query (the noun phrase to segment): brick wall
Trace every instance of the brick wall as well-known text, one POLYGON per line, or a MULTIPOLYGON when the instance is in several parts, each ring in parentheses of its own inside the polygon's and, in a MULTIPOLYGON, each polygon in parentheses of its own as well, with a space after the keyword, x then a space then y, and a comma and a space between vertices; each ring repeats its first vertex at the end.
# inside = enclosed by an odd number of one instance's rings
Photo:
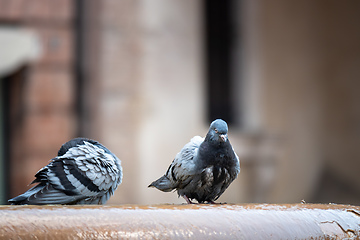
POLYGON ((11 121, 11 138, 10 165, 10 174, 9 195, 12 197, 28 189, 27 185, 31 182, 36 171, 48 163, 51 158, 55 156, 61 144, 75 136, 76 127, 74 61, 74 1, 68 0, 55 1, 49 0, 36 0, 32 1, 16 0, 1 0, 0 5, 0 24, 23 27, 34 31, 40 38, 43 52, 40 59, 27 68, 22 79, 22 89, 13 97, 19 99, 21 107, 11 116, 18 121, 11 121))

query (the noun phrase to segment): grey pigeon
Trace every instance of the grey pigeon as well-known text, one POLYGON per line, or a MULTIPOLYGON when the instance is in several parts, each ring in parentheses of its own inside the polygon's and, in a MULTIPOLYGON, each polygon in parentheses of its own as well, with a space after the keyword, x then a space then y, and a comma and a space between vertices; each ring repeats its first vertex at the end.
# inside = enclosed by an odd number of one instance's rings
POLYGON ((121 161, 105 147, 98 142, 93 140, 82 138, 76 138, 64 143, 58 152, 58 156, 52 159, 50 163, 38 171, 35 176, 37 178, 30 184, 37 183, 38 184, 19 196, 9 200, 10 203, 18 205, 25 204, 39 205, 48 204, 104 204, 115 191, 122 180, 122 172, 121 161))
POLYGON ((175 158, 164 175, 157 180, 151 183, 148 187, 154 187, 162 191, 167 192, 177 190, 179 196, 181 196, 186 200, 188 204, 192 203, 190 199, 195 199, 200 203, 208 202, 212 203, 219 198, 237 176, 240 171, 240 164, 239 159, 228 139, 228 127, 226 122, 219 118, 211 123, 210 127, 205 139, 199 136, 193 137, 190 142, 185 145, 175 158))

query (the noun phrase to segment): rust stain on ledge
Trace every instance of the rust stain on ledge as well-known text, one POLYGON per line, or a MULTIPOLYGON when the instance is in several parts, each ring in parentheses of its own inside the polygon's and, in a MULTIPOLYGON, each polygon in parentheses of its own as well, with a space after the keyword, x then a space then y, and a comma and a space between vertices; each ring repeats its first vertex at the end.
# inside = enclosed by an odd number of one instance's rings
POLYGON ((360 238, 360 207, 347 205, 323 204, 218 204, 214 205, 204 204, 194 205, 132 205, 110 206, 61 206, 57 205, 39 206, 0 206, 0 238, 43 238, 62 239, 66 238, 77 239, 103 238, 142 239, 186 239, 191 238, 202 239, 325 239, 360 238))

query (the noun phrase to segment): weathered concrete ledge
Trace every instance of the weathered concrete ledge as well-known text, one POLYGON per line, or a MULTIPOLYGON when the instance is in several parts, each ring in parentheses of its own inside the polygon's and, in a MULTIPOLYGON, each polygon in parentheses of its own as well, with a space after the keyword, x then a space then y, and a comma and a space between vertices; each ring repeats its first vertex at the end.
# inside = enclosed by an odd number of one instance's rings
POLYGON ((143 206, 133 205, 111 206, 0 206, 0 239, 20 239, 24 238, 43 239, 102 239, 106 238, 135 239, 181 239, 185 238, 202 239, 333 239, 349 238, 360 239, 360 207, 347 205, 299 204, 278 205, 258 204, 233 205, 228 204, 222 205, 157 205, 143 206))

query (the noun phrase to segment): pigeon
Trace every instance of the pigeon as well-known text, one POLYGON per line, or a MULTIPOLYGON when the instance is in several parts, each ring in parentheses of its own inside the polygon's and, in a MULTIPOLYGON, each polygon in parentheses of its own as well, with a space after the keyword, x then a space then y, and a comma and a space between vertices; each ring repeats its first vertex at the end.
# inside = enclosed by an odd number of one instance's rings
POLYGON ((228 127, 226 122, 220 119, 216 119, 211 124, 205 139, 199 136, 194 136, 182 149, 176 156, 164 175, 152 183, 147 187, 154 187, 165 192, 169 192, 173 190, 177 190, 178 195, 184 198, 188 204, 192 204, 191 199, 196 199, 200 203, 214 203, 224 192, 228 187, 236 178, 240 171, 240 161, 231 144, 228 138, 228 127))
POLYGON ((56 157, 52 159, 49 164, 38 171, 35 176, 35 180, 30 184, 37 183, 38 184, 22 194, 9 200, 10 203, 16 205, 22 205, 26 204, 33 205, 58 204, 105 204, 110 197, 118 187, 122 180, 122 172, 121 161, 103 145, 94 140, 83 138, 75 138, 62 145, 56 157))

